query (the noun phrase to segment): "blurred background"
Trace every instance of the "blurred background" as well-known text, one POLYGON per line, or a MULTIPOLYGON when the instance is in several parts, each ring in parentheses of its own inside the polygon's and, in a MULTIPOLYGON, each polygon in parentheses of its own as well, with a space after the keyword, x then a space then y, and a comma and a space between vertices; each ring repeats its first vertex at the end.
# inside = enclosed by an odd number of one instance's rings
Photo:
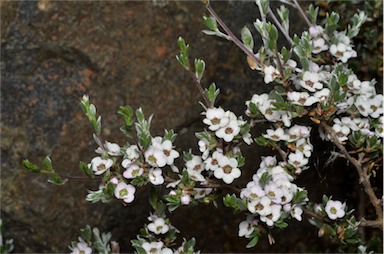
MULTIPOLYGON (((135 108, 141 107, 147 116, 154 113, 151 135, 162 135, 164 130, 173 128, 178 134, 175 145, 182 151, 191 147, 197 152, 194 132, 202 128, 200 113, 202 109, 198 102, 201 98, 192 80, 175 59, 178 53, 177 38, 181 35, 190 46, 192 56, 205 60, 207 68, 203 82, 207 86, 213 82, 222 90, 217 104, 242 116, 245 109, 244 100, 249 100, 254 93, 267 92, 271 87, 265 86, 259 75, 248 68, 244 54, 235 45, 222 39, 205 35, 201 31, 204 27, 202 16, 207 15, 201 2, 160 0, 135 2, 131 1, 9 1, 1 0, 1 215, 5 229, 3 238, 14 238, 15 253, 33 252, 38 253, 68 252, 68 244, 77 238, 80 229, 87 224, 112 233, 112 240, 119 241, 122 252, 132 252, 130 242, 146 222, 150 209, 147 199, 148 189, 140 188, 134 203, 124 207, 118 200, 107 204, 92 204, 86 201, 87 189, 98 190, 98 183, 93 181, 71 181, 63 186, 54 186, 46 183, 46 176, 29 173, 22 168, 22 160, 27 158, 37 164, 47 155, 51 156, 55 168, 63 175, 82 176, 78 166, 79 161, 89 162, 95 155, 94 151, 97 147, 92 138, 92 128, 80 109, 80 99, 85 94, 89 95, 102 117, 102 135, 108 141, 124 144, 124 138, 118 127, 124 123, 117 113, 119 106, 128 104, 135 108)), ((270 246, 265 236, 253 250, 244 249, 248 240, 237 238, 238 224, 246 217, 233 215, 230 208, 217 209, 210 205, 192 208, 182 207, 170 216, 172 223, 181 231, 180 237, 190 238, 196 236, 196 248, 206 252, 314 252, 318 250, 334 251, 336 247, 324 238, 318 238, 316 229, 307 223, 289 222, 290 227, 283 231, 274 230, 276 245, 270 246)), ((323 147, 314 158, 314 168, 303 173, 297 184, 310 190, 312 201, 320 201, 323 193, 355 203, 364 198, 353 184, 357 178, 342 160, 335 162, 334 167, 340 169, 328 179, 330 169, 323 169, 322 157, 331 146, 314 140, 323 147)), ((252 24, 258 16, 257 6, 251 1, 212 2, 213 7, 236 35, 245 24, 256 34, 252 24)), ((247 160, 238 187, 244 186, 259 164, 260 156, 270 154, 267 150, 251 147, 244 150, 247 160)), ((382 78, 376 68, 369 66, 360 72, 369 78, 382 78)), ((298 34, 303 23, 298 17, 290 26, 298 34)), ((382 15, 376 19, 379 34, 382 29, 382 15)), ((369 56, 377 56, 377 46, 369 56)), ((323 6, 324 10, 334 8, 329 4, 323 6)))

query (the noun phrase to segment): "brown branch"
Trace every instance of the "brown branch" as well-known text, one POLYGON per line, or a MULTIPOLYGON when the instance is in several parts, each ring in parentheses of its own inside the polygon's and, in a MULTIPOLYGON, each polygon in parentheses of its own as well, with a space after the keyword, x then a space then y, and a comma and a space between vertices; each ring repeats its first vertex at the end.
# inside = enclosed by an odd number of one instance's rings
POLYGON ((203 98, 205 103, 208 108, 212 108, 213 106, 212 104, 207 97, 204 91, 200 81, 196 76, 191 70, 188 70, 195 84, 199 91, 199 92, 203 98))
POLYGON ((206 8, 209 12, 216 20, 223 29, 234 43, 247 55, 253 60, 261 67, 262 67, 262 63, 260 61, 255 55, 255 54, 248 49, 233 33, 226 25, 222 20, 212 8, 210 5, 206 5, 206 8))
POLYGON ((320 124, 330 136, 333 143, 337 146, 340 151, 350 163, 354 166, 358 173, 359 177, 359 182, 363 185, 364 189, 368 196, 375 210, 377 219, 376 221, 380 222, 379 228, 383 231, 383 211, 381 206, 381 202, 376 196, 370 182, 368 173, 366 168, 362 165, 363 154, 360 153, 359 160, 357 160, 351 156, 344 146, 340 143, 335 132, 326 122, 322 121, 320 124))
POLYGON ((318 220, 322 222, 324 222, 324 218, 321 216, 311 211, 304 208, 302 208, 305 215, 306 214, 308 216, 318 220))

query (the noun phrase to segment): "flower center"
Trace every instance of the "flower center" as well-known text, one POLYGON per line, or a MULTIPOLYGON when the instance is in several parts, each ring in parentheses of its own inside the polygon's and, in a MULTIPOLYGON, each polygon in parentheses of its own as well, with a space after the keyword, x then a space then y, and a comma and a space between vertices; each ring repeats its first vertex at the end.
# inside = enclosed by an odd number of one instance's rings
POLYGON ((233 168, 229 165, 225 165, 222 169, 223 169, 224 173, 229 174, 231 173, 232 169, 233 168))
POLYGON ((149 162, 154 163, 158 162, 157 161, 156 157, 154 155, 150 155, 148 158, 149 162))
POLYGON ((225 133, 228 134, 232 134, 233 133, 233 129, 230 127, 229 127, 225 129, 225 133))
POLYGON ((127 189, 123 189, 119 191, 119 195, 122 197, 126 196, 127 194, 128 196, 128 190, 127 189))
POLYGON ((100 164, 97 166, 97 170, 100 171, 107 169, 106 168, 105 164, 100 164))
POLYGON ((193 170, 195 171, 199 171, 201 168, 201 166, 199 165, 195 165, 197 166, 194 166, 193 170))
POLYGON ((163 152, 168 158, 169 156, 171 151, 169 150, 165 150, 164 148, 163 152))
POLYGON ((215 117, 215 119, 214 117, 211 121, 212 124, 216 125, 220 123, 220 119, 215 117))
POLYGON ((212 165, 217 165, 218 163, 219 162, 215 159, 212 159, 211 164, 212 165))
POLYGON ((337 209, 335 207, 331 207, 330 210, 330 211, 332 214, 336 214, 337 213, 337 209))

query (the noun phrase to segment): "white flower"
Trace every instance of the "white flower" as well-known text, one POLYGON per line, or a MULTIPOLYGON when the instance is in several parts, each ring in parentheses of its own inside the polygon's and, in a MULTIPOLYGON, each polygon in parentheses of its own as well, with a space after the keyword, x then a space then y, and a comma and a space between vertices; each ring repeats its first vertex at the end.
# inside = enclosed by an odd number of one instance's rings
POLYGON ((271 208, 272 203, 271 199, 269 197, 265 196, 264 196, 259 199, 252 200, 252 201, 248 203, 248 210, 252 213, 257 213, 262 216, 264 216, 270 214, 272 211, 272 206, 271 208))
POLYGON ((323 33, 323 28, 320 26, 311 26, 309 29, 309 35, 313 38, 315 38, 321 36, 323 33))
POLYGON ((152 166, 155 167, 164 167, 167 163, 167 159, 165 155, 162 150, 157 149, 153 146, 151 146, 145 151, 144 155, 147 163, 152 166))
POLYGON ((240 177, 241 173, 241 172, 237 167, 238 163, 236 159, 234 158, 229 158, 225 156, 223 156, 219 161, 219 168, 214 171, 214 176, 218 179, 223 179, 224 182, 228 184, 232 183, 236 178, 240 177))
POLYGON ((223 156, 222 152, 218 151, 213 152, 213 153, 211 157, 209 157, 204 161, 206 170, 208 170, 215 171, 218 167, 219 169, 219 161, 223 156))
POLYGON ((134 199, 134 195, 136 190, 134 186, 130 184, 126 184, 125 182, 119 182, 116 187, 114 191, 114 196, 115 194, 116 198, 121 199, 126 203, 131 203, 134 199))
POLYGON ((109 155, 113 156, 117 156, 121 155, 120 145, 119 147, 119 145, 115 143, 111 143, 107 141, 105 141, 105 146, 107 151, 109 155))
POLYGON ((326 45, 325 40, 322 38, 319 38, 311 40, 312 45, 313 49, 312 48, 312 53, 317 54, 323 51, 328 50, 328 45, 326 45))
POLYGON ((173 165, 174 163, 174 159, 178 158, 180 153, 175 150, 171 148, 173 148, 172 142, 169 140, 164 140, 166 141, 162 142, 162 149, 164 156, 165 154, 166 160, 166 164, 169 165, 173 165))
POLYGON ((155 168, 157 169, 151 169, 148 174, 150 182, 154 185, 160 185, 164 183, 164 179, 162 175, 162 170, 159 168, 155 168))
POLYGON ((161 252, 162 246, 163 248, 164 243, 160 241, 161 242, 154 242, 148 243, 150 242, 145 242, 142 244, 142 248, 144 249, 147 254, 160 254, 161 252))
POLYGON ((307 139, 303 138, 301 138, 296 141, 296 148, 304 154, 304 156, 308 158, 311 157, 311 152, 312 154, 313 147, 308 138, 307 139))
POLYGON ((270 182, 264 187, 265 193, 273 202, 278 204, 281 203, 282 199, 282 198, 284 194, 283 190, 275 183, 274 182, 270 182))
POLYGON ((225 111, 221 108, 208 108, 206 112, 206 117, 207 118, 203 119, 203 123, 204 123, 210 126, 208 127, 211 131, 215 131, 222 127, 226 126, 229 122, 229 120, 226 116, 225 118, 225 111))
POLYGON ((148 224, 148 230, 154 233, 159 235, 160 234, 164 234, 169 231, 169 226, 166 224, 164 219, 162 218, 156 218, 152 223, 148 224))
POLYGON ((216 136, 223 139, 227 142, 231 142, 238 133, 239 135, 240 129, 240 127, 237 120, 231 120, 226 126, 219 129, 215 132, 216 136))
POLYGON ((314 97, 318 99, 318 101, 324 102, 327 101, 330 95, 330 89, 326 88, 323 88, 323 89, 314 93, 314 97))
POLYGON ((254 220, 254 216, 250 215, 248 215, 245 221, 242 221, 239 225, 239 229, 238 236, 240 237, 244 236, 246 237, 250 235, 254 230, 254 228, 253 226, 255 225, 254 220))
POLYGON ((319 74, 317 73, 316 73, 305 71, 303 75, 303 80, 302 80, 298 83, 304 88, 311 92, 314 92, 323 88, 323 84, 319 82, 320 80, 319 74))
POLYGON ((205 139, 201 139, 203 140, 199 140, 198 143, 199 148, 200 152, 204 153, 202 155, 202 159, 204 160, 208 158, 209 154, 209 142, 205 139))
POLYGON ((310 128, 305 126, 295 125, 288 130, 289 139, 286 141, 291 142, 295 141, 300 138, 305 138, 310 136, 310 128))
POLYGON ((276 156, 265 156, 267 157, 262 157, 262 162, 261 160, 260 166, 261 168, 266 167, 272 167, 276 165, 277 161, 276 156))
POLYGON ((338 139, 341 142, 348 140, 348 136, 350 133, 350 128, 346 125, 334 124, 332 127, 335 132, 338 139))
POLYGON ((103 159, 100 157, 96 157, 92 159, 90 164, 88 164, 88 167, 92 169, 93 172, 94 170, 95 175, 100 175, 107 171, 113 164, 113 160, 109 159, 103 159))
POLYGON ((370 116, 374 118, 379 118, 379 116, 383 114, 383 95, 379 94, 371 98, 369 98, 365 96, 359 96, 356 101, 355 104, 356 108, 359 110, 360 114, 366 117, 369 115, 370 116))
POLYGON ((288 92, 287 95, 287 99, 291 101, 292 101, 293 104, 305 106, 310 106, 319 101, 317 97, 311 96, 306 92, 288 92))
POLYGON ((194 197, 194 199, 199 199, 203 198, 211 193, 213 189, 211 188, 193 188, 194 192, 195 192, 194 197))
POLYGON ((251 135, 248 131, 246 134, 245 132, 242 136, 243 140, 246 144, 251 145, 253 142, 253 140, 251 135))
POLYGON ((205 168, 205 164, 202 162, 202 158, 199 156, 193 155, 192 159, 186 162, 185 166, 186 166, 188 173, 191 178, 192 179, 196 181, 200 181, 200 182, 205 180, 201 173, 205 168))
POLYGON ((271 129, 267 129, 267 134, 263 134, 264 137, 268 139, 274 140, 275 141, 286 140, 290 137, 286 134, 285 134, 283 129, 282 128, 278 128, 275 130, 271 129))
POLYGON ((260 216, 260 220, 264 222, 269 226, 273 226, 274 222, 278 220, 280 218, 281 212, 281 205, 272 205, 271 207, 271 211, 270 213, 266 215, 262 215, 260 216))
POLYGON ((181 204, 186 205, 188 205, 191 201, 191 197, 187 194, 182 194, 180 198, 180 200, 181 204))
POLYGON ((301 214, 302 216, 303 211, 301 207, 295 206, 291 211, 292 218, 293 216, 296 220, 301 221, 302 219, 301 214))
POLYGON ((337 44, 332 44, 330 47, 330 51, 332 55, 334 55, 337 59, 343 61, 341 62, 346 63, 347 62, 349 58, 356 57, 357 55, 356 51, 353 50, 351 46, 347 45, 344 43, 339 43, 336 45, 337 44))
POLYGON ((132 179, 143 174, 144 170, 144 169, 140 167, 136 164, 130 164, 128 168, 123 172, 123 176, 127 179, 132 179))
POLYGON ((139 150, 137 146, 138 145, 133 145, 129 146, 126 150, 126 155, 127 155, 125 160, 127 160, 126 162, 127 164, 130 160, 130 162, 134 162, 135 160, 140 158, 140 155, 139 150))
POLYGON ((339 201, 337 201, 329 200, 326 205, 325 208, 325 210, 327 214, 330 219, 335 220, 338 218, 340 218, 344 217, 345 213, 344 208, 345 208, 345 204, 343 204, 339 201))
POLYGON ((308 159, 304 157, 304 155, 301 151, 297 150, 296 151, 295 153, 290 153, 288 156, 288 163, 292 165, 296 168, 299 168, 307 164, 308 164, 308 159))
POLYGON ((265 83, 267 84, 273 81, 274 81, 275 78, 281 74, 279 72, 275 67, 271 66, 265 66, 263 70, 265 75, 264 80, 265 83))
POLYGON ((92 252, 92 248, 91 248, 86 244, 88 243, 83 242, 79 242, 76 247, 72 250, 71 254, 91 254, 92 252))

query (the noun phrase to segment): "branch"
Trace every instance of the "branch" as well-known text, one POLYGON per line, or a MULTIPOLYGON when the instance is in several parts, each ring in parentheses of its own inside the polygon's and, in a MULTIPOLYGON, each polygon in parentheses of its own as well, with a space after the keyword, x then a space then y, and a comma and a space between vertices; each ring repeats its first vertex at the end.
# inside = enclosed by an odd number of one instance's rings
POLYGON ((190 70, 188 70, 195 84, 199 91, 199 92, 203 98, 205 103, 208 108, 212 108, 213 106, 212 104, 207 97, 204 91, 200 81, 196 76, 195 73, 190 70))
POLYGON ((301 7, 297 1, 298 0, 293 0, 294 3, 296 8, 297 8, 302 16, 309 27, 313 26, 312 25, 308 18, 301 7))
POLYGON ((357 171, 359 176, 360 182, 364 187, 364 189, 368 196, 371 202, 374 207, 376 214, 377 220, 380 224, 379 228, 383 231, 383 211, 381 206, 381 202, 376 196, 369 180, 369 176, 366 169, 362 166, 361 162, 363 157, 360 155, 359 161, 354 158, 350 155, 346 149, 339 141, 336 134, 332 128, 326 122, 322 121, 320 124, 330 136, 333 143, 337 146, 340 151, 350 163, 354 166, 357 171))
POLYGON ((274 14, 271 8, 269 7, 268 15, 269 14, 270 14, 274 22, 291 45, 293 44, 293 40, 290 36, 288 32, 288 31, 285 30, 279 21, 274 14))
POLYGON ((262 67, 262 63, 260 61, 255 55, 255 54, 248 49, 233 33, 226 25, 222 20, 212 8, 210 5, 206 5, 206 8, 208 11, 216 20, 234 43, 247 55, 253 60, 261 67, 262 67))

